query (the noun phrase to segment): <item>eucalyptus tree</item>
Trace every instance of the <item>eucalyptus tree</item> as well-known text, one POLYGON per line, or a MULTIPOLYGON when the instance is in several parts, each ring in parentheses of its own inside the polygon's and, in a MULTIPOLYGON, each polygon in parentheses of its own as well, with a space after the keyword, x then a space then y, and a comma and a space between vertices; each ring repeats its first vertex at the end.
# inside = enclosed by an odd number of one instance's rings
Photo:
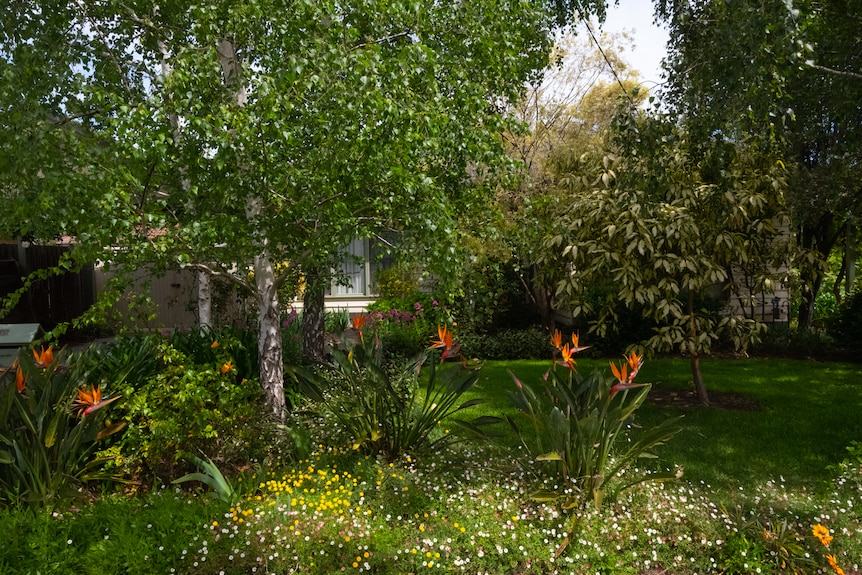
POLYGON ((554 27, 580 14, 604 12, 604 2, 393 2, 380 0, 210 1, 197 3, 143 0, 48 0, 37 3, 14 1, 0 16, 0 191, 5 205, 0 234, 44 241, 67 235, 75 240, 65 268, 99 260, 121 271, 118 282, 145 264, 155 273, 177 267, 192 268, 241 287, 257 301, 261 379, 270 409, 278 418, 284 415, 278 288, 326 269, 350 239, 388 227, 402 230, 454 270, 457 214, 482 204, 481 180, 505 163, 500 135, 509 124, 504 105, 517 99, 526 81, 544 68, 554 27))

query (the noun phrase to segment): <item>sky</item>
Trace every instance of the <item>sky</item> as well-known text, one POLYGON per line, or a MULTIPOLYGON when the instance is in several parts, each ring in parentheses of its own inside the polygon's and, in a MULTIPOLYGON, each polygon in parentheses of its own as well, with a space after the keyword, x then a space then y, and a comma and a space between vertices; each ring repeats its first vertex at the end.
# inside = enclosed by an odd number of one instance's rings
POLYGON ((666 28, 660 28, 653 24, 654 15, 652 0, 619 0, 618 6, 608 6, 607 18, 601 30, 610 32, 627 31, 633 36, 635 45, 634 50, 626 54, 626 58, 634 68, 638 70, 648 88, 661 81, 661 74, 660 63, 666 51, 666 45, 668 34, 666 28))

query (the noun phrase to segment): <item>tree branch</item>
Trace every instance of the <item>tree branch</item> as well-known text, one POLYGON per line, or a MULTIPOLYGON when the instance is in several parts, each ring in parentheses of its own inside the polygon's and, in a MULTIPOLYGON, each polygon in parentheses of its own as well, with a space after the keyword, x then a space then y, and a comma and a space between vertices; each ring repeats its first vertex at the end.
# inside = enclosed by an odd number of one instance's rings
POLYGON ((401 37, 405 37, 409 35, 411 31, 404 31, 399 33, 362 43, 353 46, 350 50, 351 52, 371 45, 380 44, 389 41, 397 39, 401 37))
POLYGON ((839 70, 816 64, 810 62, 809 66, 814 69, 828 73, 857 79, 862 79, 862 74, 854 72, 839 70))
POLYGON ((81 0, 77 0, 77 4, 84 18, 90 25, 105 47, 107 54, 116 67, 120 81, 124 89, 130 94, 134 93, 131 87, 125 77, 123 68, 120 62, 111 48, 107 37, 102 31, 98 23, 88 13, 86 4, 81 0))
POLYGON ((249 294, 254 295, 255 291, 249 284, 233 274, 216 270, 209 266, 204 264, 194 263, 189 264, 182 264, 180 269, 188 269, 203 272, 213 277, 227 280, 229 282, 241 288, 249 294))

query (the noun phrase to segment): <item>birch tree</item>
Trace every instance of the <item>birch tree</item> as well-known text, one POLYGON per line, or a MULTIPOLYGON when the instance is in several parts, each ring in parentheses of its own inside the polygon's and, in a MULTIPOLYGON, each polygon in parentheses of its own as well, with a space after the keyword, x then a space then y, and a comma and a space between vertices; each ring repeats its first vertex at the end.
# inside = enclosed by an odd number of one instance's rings
POLYGON ((475 183, 505 165, 500 135, 510 123, 503 110, 545 64, 553 26, 586 9, 603 8, 604 2, 499 3, 489 0, 436 3, 371 0, 207 2, 193 4, 171 0, 48 0, 37 3, 14 1, 0 16, 0 123, 5 134, 0 146, 0 194, 4 203, 0 234, 43 242, 67 235, 76 240, 65 267, 99 260, 120 271, 121 280, 145 264, 155 273, 180 266, 241 287, 257 301, 261 382, 273 415, 284 417, 278 288, 331 262, 350 239, 385 227, 402 230, 454 266, 458 213, 482 205, 486 197, 475 183))

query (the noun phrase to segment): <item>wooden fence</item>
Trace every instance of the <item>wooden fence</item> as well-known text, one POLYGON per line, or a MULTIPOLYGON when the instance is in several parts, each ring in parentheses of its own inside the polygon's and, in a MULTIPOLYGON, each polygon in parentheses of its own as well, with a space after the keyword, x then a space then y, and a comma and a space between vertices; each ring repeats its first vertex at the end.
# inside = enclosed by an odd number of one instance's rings
MULTIPOLYGON (((92 266, 87 266, 81 272, 75 273, 69 272, 34 281, 30 289, 22 297, 18 304, 6 317, 0 318, 0 321, 8 323, 39 323, 46 329, 50 330, 59 323, 69 321, 81 315, 94 301, 95 296, 92 266)), ((0 298, 22 287, 22 278, 32 271, 53 268, 59 263, 63 253, 68 251, 68 246, 44 246, 32 245, 25 247, 17 243, 0 243, 0 298)))

